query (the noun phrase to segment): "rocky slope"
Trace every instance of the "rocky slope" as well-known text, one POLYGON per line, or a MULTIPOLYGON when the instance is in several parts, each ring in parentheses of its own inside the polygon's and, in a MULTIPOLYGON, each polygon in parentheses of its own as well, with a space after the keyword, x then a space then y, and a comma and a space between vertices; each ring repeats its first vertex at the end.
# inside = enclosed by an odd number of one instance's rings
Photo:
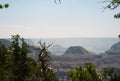
POLYGON ((70 47, 66 50, 64 54, 89 54, 89 52, 84 48, 80 46, 72 46, 70 47))
POLYGON ((111 46, 111 48, 104 53, 115 55, 116 54, 120 54, 120 42, 117 43, 111 46))

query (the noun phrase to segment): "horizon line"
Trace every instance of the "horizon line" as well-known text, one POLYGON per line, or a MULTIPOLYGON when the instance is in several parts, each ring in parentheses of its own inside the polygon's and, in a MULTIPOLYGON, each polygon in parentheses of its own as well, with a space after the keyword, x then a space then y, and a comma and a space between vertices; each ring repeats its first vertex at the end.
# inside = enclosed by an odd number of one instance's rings
MULTIPOLYGON (((76 39, 76 38, 118 38, 119 39, 119 37, 23 37, 24 39, 76 39)), ((10 37, 6 37, 4 38, 4 37, 0 37, 0 39, 11 39, 10 37)), ((22 36, 21 36, 22 37, 22 36)))

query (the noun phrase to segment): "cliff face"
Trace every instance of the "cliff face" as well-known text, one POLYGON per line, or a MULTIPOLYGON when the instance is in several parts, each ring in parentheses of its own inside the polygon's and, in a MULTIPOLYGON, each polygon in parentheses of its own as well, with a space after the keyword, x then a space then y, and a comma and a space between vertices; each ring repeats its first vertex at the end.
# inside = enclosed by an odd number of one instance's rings
POLYGON ((104 53, 111 54, 120 54, 120 42, 117 43, 111 46, 111 48, 107 51, 104 53))
POLYGON ((84 48, 80 46, 72 46, 70 47, 66 50, 64 54, 89 54, 89 52, 84 48))

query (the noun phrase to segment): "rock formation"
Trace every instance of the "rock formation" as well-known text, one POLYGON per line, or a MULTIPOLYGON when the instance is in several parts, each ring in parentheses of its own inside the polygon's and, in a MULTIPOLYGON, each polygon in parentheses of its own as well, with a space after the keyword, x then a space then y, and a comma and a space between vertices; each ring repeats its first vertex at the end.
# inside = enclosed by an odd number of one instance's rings
POLYGON ((120 54, 120 42, 117 43, 111 46, 111 48, 104 53, 111 54, 113 54, 111 55, 116 54, 120 54))
POLYGON ((89 52, 84 48, 80 46, 72 46, 68 48, 64 54, 89 54, 89 52))

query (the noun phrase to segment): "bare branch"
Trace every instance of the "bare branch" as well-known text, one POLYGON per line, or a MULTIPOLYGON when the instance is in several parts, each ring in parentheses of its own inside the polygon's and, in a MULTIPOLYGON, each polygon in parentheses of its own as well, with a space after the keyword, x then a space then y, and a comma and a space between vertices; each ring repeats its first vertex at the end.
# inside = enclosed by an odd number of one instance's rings
POLYGON ((106 3, 111 2, 113 1, 104 1, 101 3, 105 3, 108 2, 106 3))
MULTIPOLYGON (((58 1, 61 5, 61 0, 59 0, 58 1)), ((57 1, 55 0, 54 1, 57 5, 57 1)))
POLYGON ((53 1, 57 4, 56 0, 53 1))

